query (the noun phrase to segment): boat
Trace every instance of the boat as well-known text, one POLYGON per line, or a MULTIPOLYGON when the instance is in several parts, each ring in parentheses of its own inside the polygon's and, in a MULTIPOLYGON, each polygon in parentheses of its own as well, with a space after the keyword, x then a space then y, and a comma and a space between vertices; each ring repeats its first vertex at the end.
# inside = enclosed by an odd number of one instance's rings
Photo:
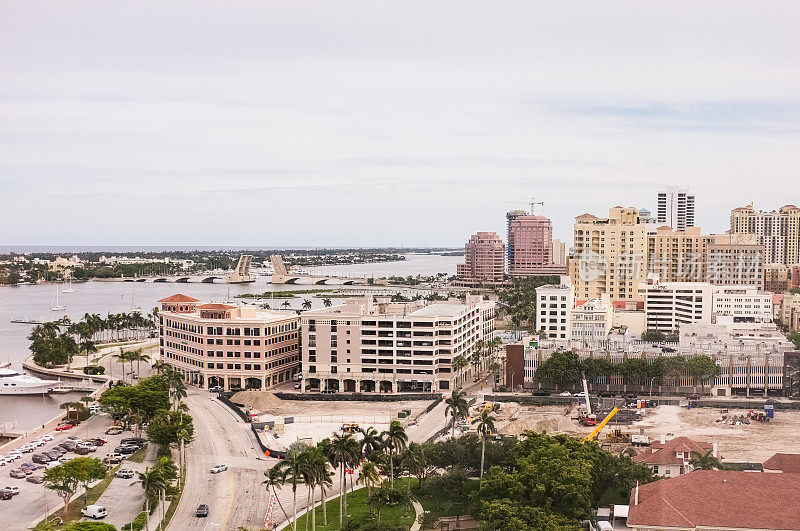
POLYGON ((141 314, 142 313, 142 309, 141 307, 136 305, 135 302, 135 293, 132 293, 132 305, 131 312, 133 313, 137 313, 141 314))
POLYGON ((15 370, 8 368, 0 368, 0 395, 24 395, 47 394, 59 386, 61 382, 56 380, 43 380, 36 377, 21 373, 15 370))
POLYGON ((43 321, 41 317, 37 319, 30 319, 26 316, 22 319, 11 319, 11 323, 21 324, 25 324, 38 325, 43 324, 43 321))
POLYGON ((68 278, 65 282, 65 286, 63 290, 62 289, 62 293, 74 293, 78 291, 72 287, 72 283, 71 278, 68 278))
POLYGON ((56 289, 54 295, 54 296, 51 302, 51 311, 58 311, 65 310, 67 306, 61 305, 59 304, 58 295, 58 287, 56 284, 56 289))

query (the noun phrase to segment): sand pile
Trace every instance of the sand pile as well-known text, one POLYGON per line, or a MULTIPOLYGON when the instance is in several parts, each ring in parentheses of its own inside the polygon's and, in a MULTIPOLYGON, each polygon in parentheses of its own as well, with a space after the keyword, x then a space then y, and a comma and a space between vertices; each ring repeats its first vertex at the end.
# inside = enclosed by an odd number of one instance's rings
POLYGON ((268 412, 280 408, 284 405, 284 401, 278 398, 271 392, 253 390, 239 391, 231 397, 231 401, 247 409, 251 408, 257 411, 264 412, 268 412))

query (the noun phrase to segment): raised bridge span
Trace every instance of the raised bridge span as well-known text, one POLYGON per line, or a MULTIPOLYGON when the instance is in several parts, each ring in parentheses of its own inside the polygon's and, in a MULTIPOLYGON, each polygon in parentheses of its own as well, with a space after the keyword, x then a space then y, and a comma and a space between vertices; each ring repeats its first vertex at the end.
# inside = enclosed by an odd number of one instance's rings
POLYGON ((328 284, 351 285, 362 285, 367 284, 363 278, 354 278, 334 276, 319 276, 304 274, 292 274, 285 264, 281 255, 271 255, 271 260, 273 267, 273 273, 271 280, 271 284, 312 284, 321 285, 328 284))

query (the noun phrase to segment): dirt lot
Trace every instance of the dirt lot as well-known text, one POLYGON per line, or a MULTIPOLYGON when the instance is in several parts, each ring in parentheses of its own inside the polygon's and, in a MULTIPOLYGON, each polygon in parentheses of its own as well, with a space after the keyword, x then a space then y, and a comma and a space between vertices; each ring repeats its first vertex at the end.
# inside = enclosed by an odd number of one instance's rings
MULTIPOLYGON (((643 419, 628 426, 621 426, 624 432, 637 433, 643 428, 645 434, 656 440, 663 434, 671 433, 675 436, 686 436, 703 442, 717 442, 720 453, 725 460, 737 461, 762 462, 777 452, 790 453, 800 453, 800 411, 776 411, 774 419, 769 423, 752 422, 748 424, 734 425, 714 422, 723 415, 719 409, 705 408, 688 409, 677 406, 659 406, 645 411, 643 419)), ((592 429, 581 426, 571 418, 577 415, 576 411, 565 407, 551 406, 537 407, 525 406, 520 409, 514 418, 498 418, 499 432, 517 435, 525 430, 544 431, 579 436, 587 435, 592 429)), ((730 409, 727 415, 746 415, 747 411, 730 409)))

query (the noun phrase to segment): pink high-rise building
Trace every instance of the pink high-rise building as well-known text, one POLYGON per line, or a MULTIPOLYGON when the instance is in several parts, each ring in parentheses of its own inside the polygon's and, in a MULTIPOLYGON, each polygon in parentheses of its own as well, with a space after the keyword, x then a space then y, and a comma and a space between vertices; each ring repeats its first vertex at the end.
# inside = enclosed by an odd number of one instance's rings
POLYGON ((553 244, 551 220, 544 216, 533 215, 521 210, 507 212, 508 232, 508 267, 509 275, 520 277, 542 275, 553 275, 564 274, 566 270, 565 266, 553 263, 553 244))
POLYGON ((505 247, 499 236, 494 232, 479 232, 471 236, 465 247, 465 264, 457 264, 457 278, 463 283, 472 283, 479 284, 484 283, 499 282, 503 280, 505 273, 505 247))

